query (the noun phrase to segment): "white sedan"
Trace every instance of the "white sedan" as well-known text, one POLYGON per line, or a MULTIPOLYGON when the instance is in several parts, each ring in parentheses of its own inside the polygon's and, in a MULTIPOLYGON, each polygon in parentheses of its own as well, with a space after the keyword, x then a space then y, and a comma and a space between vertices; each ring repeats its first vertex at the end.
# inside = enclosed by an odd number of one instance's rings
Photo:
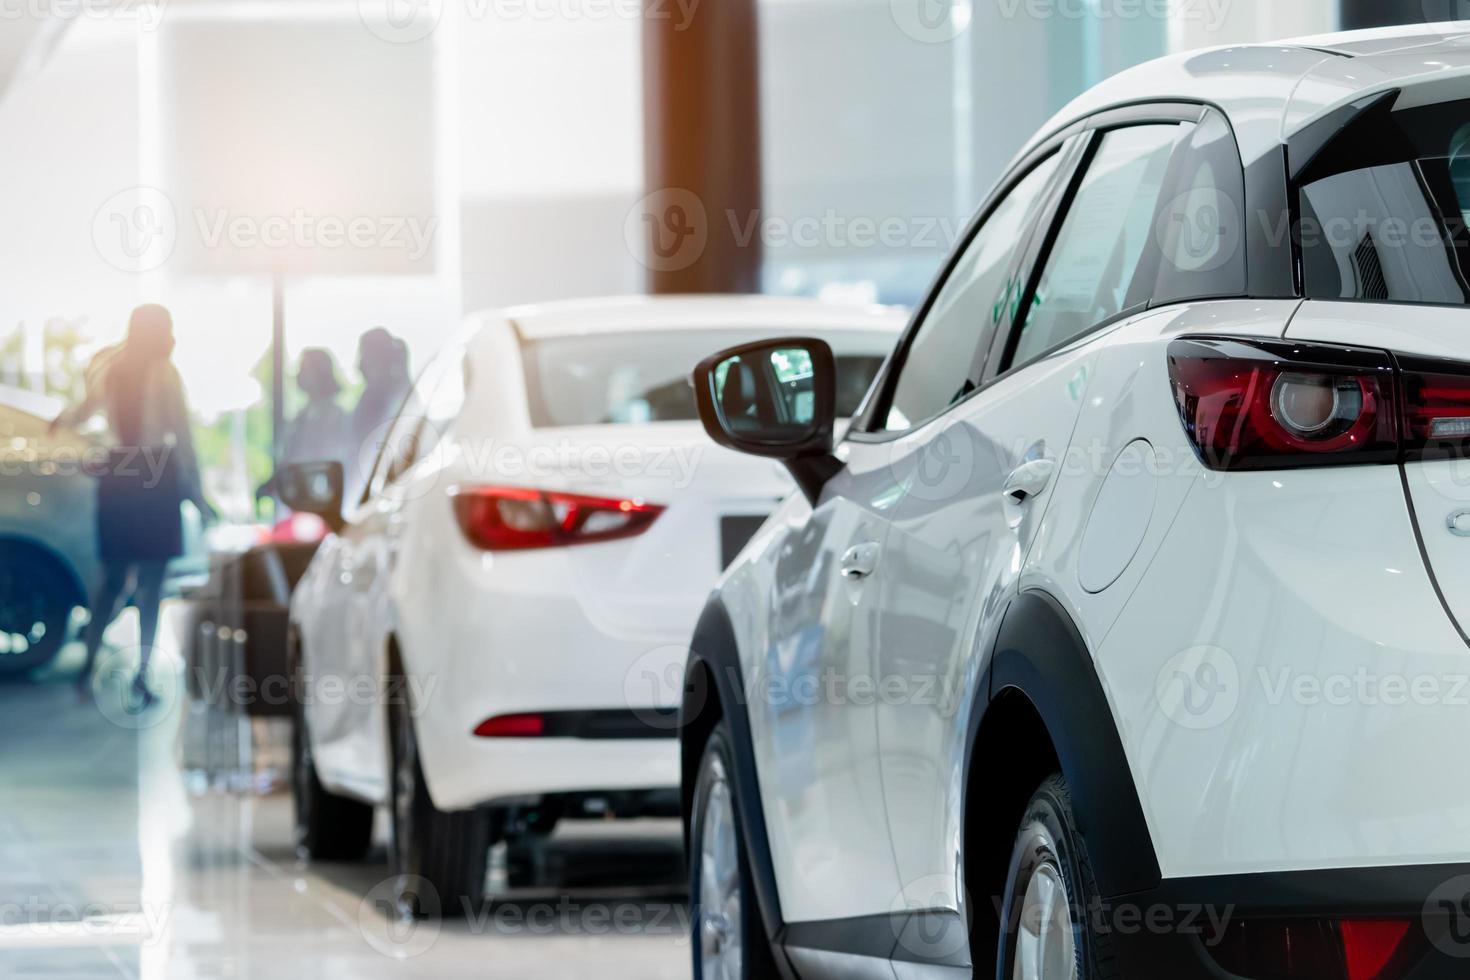
POLYGON ((821 336, 838 352, 838 414, 854 415, 906 318, 896 309, 753 297, 673 297, 584 301, 478 315, 430 364, 364 470, 362 499, 342 503, 343 470, 336 464, 308 464, 283 471, 283 495, 295 508, 320 512, 333 528, 292 598, 293 678, 298 704, 294 762, 298 846, 309 857, 358 858, 369 845, 374 805, 392 807, 392 862, 405 905, 421 912, 455 913, 482 896, 488 846, 518 833, 546 832, 559 816, 676 814, 680 774, 676 714, 690 634, 714 580, 794 485, 779 464, 733 453, 712 443, 698 422, 689 372, 706 353, 736 343, 792 335, 821 336))

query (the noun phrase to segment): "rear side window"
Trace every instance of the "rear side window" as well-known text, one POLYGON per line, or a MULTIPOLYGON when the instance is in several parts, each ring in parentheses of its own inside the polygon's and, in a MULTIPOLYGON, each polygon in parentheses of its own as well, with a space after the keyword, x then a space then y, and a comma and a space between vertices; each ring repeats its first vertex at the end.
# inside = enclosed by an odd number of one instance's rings
POLYGON ((1178 150, 1171 159, 1149 239, 1146 243, 1124 307, 1128 310, 1142 305, 1157 306, 1194 299, 1244 296, 1247 290, 1247 270, 1245 246, 1245 176, 1233 132, 1223 115, 1213 108, 1205 109, 1197 125, 1186 128, 1178 150))
POLYGON ((1123 311, 1140 261, 1154 232, 1154 222, 1171 158, 1181 139, 1193 133, 1193 125, 1175 123, 1131 126, 1106 132, 1086 171, 1048 254, 1032 301, 1018 325, 1013 350, 1006 366, 1022 364, 1076 337, 1123 311))

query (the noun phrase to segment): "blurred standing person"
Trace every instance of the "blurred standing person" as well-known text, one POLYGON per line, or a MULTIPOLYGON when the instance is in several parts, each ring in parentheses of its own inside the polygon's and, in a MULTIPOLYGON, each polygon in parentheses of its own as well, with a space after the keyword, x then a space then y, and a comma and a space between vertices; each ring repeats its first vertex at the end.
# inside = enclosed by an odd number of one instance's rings
POLYGON ((361 336, 358 349, 358 367, 365 384, 351 417, 351 452, 354 465, 348 466, 346 500, 356 499, 368 477, 379 448, 386 440, 389 426, 399 413, 411 388, 406 344, 382 327, 374 327, 361 336))
POLYGON ((53 425, 81 423, 100 411, 106 419, 113 442, 106 470, 99 478, 97 493, 97 547, 104 574, 90 605, 91 617, 85 632, 86 662, 76 684, 86 691, 105 630, 131 595, 140 613, 140 665, 131 690, 144 707, 154 699, 146 684, 146 671, 156 636, 163 581, 168 561, 184 552, 180 502, 192 500, 207 520, 216 516, 203 495, 181 378, 171 361, 174 344, 172 318, 166 307, 148 303, 132 311, 125 340, 94 361, 88 373, 86 398, 82 405, 61 414, 53 425))
MULTIPOLYGON (((335 361, 328 350, 309 347, 300 354, 295 382, 307 399, 307 404, 291 419, 282 447, 279 464, 331 461, 341 462, 346 467, 351 463, 350 421, 347 413, 337 401, 341 386, 335 361)), ((257 499, 274 494, 275 480, 273 476, 256 490, 257 499)))
POLYGON ((346 461, 349 435, 348 413, 336 402, 341 386, 334 359, 328 351, 318 348, 308 348, 300 356, 296 378, 297 385, 307 399, 307 403, 292 420, 282 450, 282 462, 346 461))

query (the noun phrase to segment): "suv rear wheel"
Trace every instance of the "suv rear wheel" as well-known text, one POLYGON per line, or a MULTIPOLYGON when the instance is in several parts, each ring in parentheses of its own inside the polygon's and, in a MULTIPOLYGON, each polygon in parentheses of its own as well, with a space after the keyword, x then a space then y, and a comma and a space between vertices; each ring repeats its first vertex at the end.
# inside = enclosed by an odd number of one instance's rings
POLYGON ((1043 781, 1027 805, 1011 853, 1001 918, 1000 967, 996 976, 1010 980, 1112 980, 1118 975, 1107 934, 1089 929, 1086 912, 1097 893, 1085 845, 1076 827, 1068 786, 1060 774, 1054 774, 1043 781))
POLYGON ((689 870, 694 935, 693 962, 694 980, 758 980, 779 976, 763 926, 739 819, 736 791, 733 779, 734 759, 726 722, 717 724, 705 746, 693 799, 689 870))

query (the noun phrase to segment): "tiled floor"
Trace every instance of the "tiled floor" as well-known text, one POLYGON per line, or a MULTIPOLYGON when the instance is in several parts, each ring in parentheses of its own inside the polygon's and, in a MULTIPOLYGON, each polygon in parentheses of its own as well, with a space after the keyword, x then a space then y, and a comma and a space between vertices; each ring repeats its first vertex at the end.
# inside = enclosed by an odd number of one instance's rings
POLYGON ((395 926, 379 910, 387 870, 381 854, 361 865, 306 866, 290 848, 290 797, 190 791, 181 764, 179 705, 167 706, 159 723, 136 730, 109 719, 111 712, 80 702, 61 673, 49 683, 0 685, 0 978, 28 980, 259 978, 263 980, 355 980, 359 978, 636 978, 646 980, 688 977, 687 912, 678 895, 677 826, 565 824, 551 841, 550 867, 577 867, 578 890, 568 896, 554 879, 536 883, 528 896, 489 904, 470 920, 395 926))

